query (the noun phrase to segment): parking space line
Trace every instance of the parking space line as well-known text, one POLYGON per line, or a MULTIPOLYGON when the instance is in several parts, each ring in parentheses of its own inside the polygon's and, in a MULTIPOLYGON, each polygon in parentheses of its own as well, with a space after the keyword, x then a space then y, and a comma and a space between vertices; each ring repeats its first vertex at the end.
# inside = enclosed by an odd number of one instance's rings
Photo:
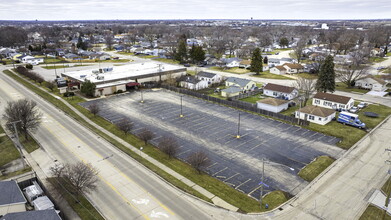
POLYGON ((223 181, 225 182, 234 177, 240 174, 238 173, 235 174, 230 177, 229 177, 223 181))
POLYGON ((234 188, 236 189, 250 181, 252 180, 250 179, 246 180, 245 182, 243 182, 234 188))
POLYGON ((227 169, 229 168, 227 167, 225 167, 225 168, 221 170, 216 172, 216 173, 213 174, 213 176, 215 176, 219 173, 226 170, 227 169))

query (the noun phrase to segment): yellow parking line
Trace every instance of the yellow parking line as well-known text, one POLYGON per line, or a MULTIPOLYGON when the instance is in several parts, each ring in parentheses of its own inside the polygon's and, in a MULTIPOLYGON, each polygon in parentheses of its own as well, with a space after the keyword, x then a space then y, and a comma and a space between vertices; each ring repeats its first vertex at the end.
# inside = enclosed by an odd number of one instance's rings
MULTIPOLYGON (((99 178, 113 190, 129 205, 133 207, 140 215, 144 217, 144 219, 151 219, 147 216, 140 210, 124 197, 114 186, 107 181, 100 175, 98 175, 99 178)), ((74 155, 80 160, 84 163, 87 164, 81 157, 72 151, 73 150, 69 148, 66 143, 65 143, 60 139, 58 135, 54 134, 48 127, 44 125, 44 126, 53 136, 57 137, 57 141, 58 140, 74 155)), ((60 126, 62 126, 61 124, 60 126)))

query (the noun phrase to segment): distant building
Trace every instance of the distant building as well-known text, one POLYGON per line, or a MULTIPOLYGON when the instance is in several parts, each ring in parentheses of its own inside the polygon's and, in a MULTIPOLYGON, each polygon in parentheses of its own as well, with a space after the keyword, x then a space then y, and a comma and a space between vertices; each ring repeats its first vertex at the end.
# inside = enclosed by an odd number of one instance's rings
POLYGON ((321 26, 321 29, 328 30, 329 28, 327 24, 325 23, 324 22, 321 26))

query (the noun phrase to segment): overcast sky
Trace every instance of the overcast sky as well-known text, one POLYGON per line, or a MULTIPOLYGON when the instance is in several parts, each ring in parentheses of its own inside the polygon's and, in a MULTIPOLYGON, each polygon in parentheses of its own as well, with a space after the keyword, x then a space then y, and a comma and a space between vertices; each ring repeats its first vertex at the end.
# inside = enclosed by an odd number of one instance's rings
POLYGON ((64 1, 52 0, 9 0, 5 3, 6 0, 0 0, 0 20, 79 20, 132 19, 248 19, 252 17, 256 19, 371 19, 391 18, 391 0, 137 0, 68 0, 64 1))

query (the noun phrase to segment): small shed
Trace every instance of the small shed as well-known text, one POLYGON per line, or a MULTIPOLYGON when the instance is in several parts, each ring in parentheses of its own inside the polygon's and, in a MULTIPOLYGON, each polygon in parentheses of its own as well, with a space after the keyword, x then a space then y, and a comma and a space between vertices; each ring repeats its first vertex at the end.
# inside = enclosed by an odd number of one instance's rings
POLYGON ((264 99, 257 101, 257 108, 269 111, 276 113, 280 112, 284 110, 287 110, 289 106, 289 101, 287 100, 278 99, 274 98, 268 98, 264 99))

